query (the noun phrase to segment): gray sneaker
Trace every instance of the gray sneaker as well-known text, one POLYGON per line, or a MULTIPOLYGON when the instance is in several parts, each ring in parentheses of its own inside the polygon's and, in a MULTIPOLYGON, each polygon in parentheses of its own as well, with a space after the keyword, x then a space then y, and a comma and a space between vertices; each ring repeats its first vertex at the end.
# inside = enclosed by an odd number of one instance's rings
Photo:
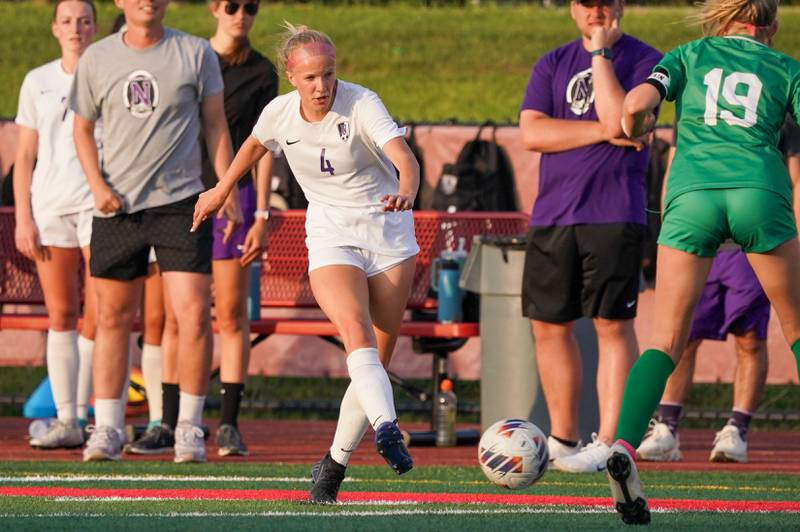
POLYGON ((216 436, 216 442, 219 448, 218 453, 219 456, 248 456, 249 452, 246 444, 242 441, 242 437, 237 427, 227 424, 222 424, 218 429, 216 436))
POLYGON ((164 454, 172 452, 175 442, 175 435, 168 425, 160 424, 147 430, 139 439, 132 443, 125 445, 124 451, 129 454, 149 455, 164 454))
POLYGON ((83 452, 83 461, 119 461, 121 456, 122 440, 119 430, 109 426, 87 426, 87 432, 91 435, 83 452))
POLYGON ((204 437, 204 432, 201 426, 195 425, 188 421, 180 421, 175 430, 175 444, 174 449, 175 453, 174 462, 178 463, 199 462, 206 462, 207 458, 204 437))
POLYGON ((44 434, 38 437, 34 437, 30 439, 30 444, 32 448, 48 450, 62 448, 70 449, 82 447, 85 442, 83 430, 76 420, 64 422, 56 420, 49 426, 44 434))

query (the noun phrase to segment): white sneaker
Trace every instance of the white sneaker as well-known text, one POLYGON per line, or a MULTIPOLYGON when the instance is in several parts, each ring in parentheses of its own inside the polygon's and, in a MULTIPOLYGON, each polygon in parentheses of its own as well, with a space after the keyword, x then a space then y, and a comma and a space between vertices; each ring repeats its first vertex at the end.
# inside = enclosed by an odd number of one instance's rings
POLYGON ((610 447, 610 456, 607 462, 607 476, 617 512, 621 514, 623 521, 627 524, 648 524, 650 520, 650 513, 642 487, 634 460, 624 445, 617 442, 610 447))
POLYGON ((723 429, 716 433, 714 444, 709 460, 713 462, 732 462, 747 463, 747 442, 741 438, 738 428, 733 425, 726 425, 723 429))
POLYGON ((37 437, 30 438, 30 446, 37 449, 50 449, 65 448, 69 449, 81 447, 85 443, 83 431, 76 419, 66 422, 56 420, 48 426, 45 433, 37 437))
POLYGON ((549 468, 553 468, 553 463, 556 458, 571 456, 579 452, 582 447, 582 442, 578 441, 577 445, 573 447, 562 443, 550 435, 547 440, 549 461, 548 466, 549 468))
POLYGON ((199 425, 194 425, 188 421, 180 421, 175 429, 174 462, 178 463, 199 462, 206 462, 207 458, 203 430, 199 425))
POLYGON ((605 443, 597 439, 597 433, 592 433, 592 443, 585 446, 578 452, 569 456, 558 458, 553 461, 553 468, 562 471, 576 473, 582 473, 601 472, 606 470, 606 463, 610 455, 610 447, 605 443))
POLYGON ((118 430, 109 426, 88 426, 87 430, 90 434, 86 447, 83 452, 83 461, 107 461, 111 460, 116 461, 120 460, 121 454, 122 444, 118 430))
POLYGON ((636 451, 637 458, 644 461, 677 461, 682 458, 682 454, 679 448, 680 443, 678 434, 673 435, 667 424, 651 419, 648 432, 636 451))

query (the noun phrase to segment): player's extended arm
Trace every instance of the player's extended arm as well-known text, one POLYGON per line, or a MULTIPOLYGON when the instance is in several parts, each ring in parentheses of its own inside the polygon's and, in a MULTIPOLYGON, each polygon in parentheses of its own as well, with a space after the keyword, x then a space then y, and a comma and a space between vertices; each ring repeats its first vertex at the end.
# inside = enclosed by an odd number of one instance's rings
POLYGON ((384 152, 398 170, 400 183, 397 195, 386 195, 380 199, 385 202, 384 211, 398 211, 412 209, 419 188, 420 176, 420 169, 419 164, 408 145, 403 137, 395 137, 387 142, 383 147, 384 152))
POLYGON ((632 89, 626 96, 623 105, 623 110, 621 122, 621 126, 624 134, 631 138, 639 137, 650 132, 655 124, 655 118, 653 114, 654 109, 660 104, 662 98, 658 90, 652 85, 648 83, 643 83, 632 89))
POLYGON ((196 204, 193 219, 192 232, 196 229, 202 221, 206 219, 220 208, 240 178, 247 172, 266 154, 267 150, 255 137, 250 136, 245 141, 224 174, 215 187, 201 194, 196 204))

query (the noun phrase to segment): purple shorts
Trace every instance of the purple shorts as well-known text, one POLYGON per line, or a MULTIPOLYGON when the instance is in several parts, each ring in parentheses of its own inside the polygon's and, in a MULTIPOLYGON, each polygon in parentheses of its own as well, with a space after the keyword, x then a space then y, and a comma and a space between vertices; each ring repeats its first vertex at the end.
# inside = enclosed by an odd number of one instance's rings
POLYGON ((223 243, 223 239, 224 231, 228 221, 224 218, 214 218, 213 223, 213 241, 212 260, 221 260, 239 258, 243 255, 242 250, 238 247, 243 245, 247 233, 254 223, 254 213, 256 209, 256 191, 252 180, 238 187, 240 203, 244 219, 244 223, 234 231, 227 243, 223 243))
POLYGON ((738 250, 719 251, 714 261, 701 297, 696 308, 689 338, 690 341, 703 339, 724 340, 729 333, 739 336, 751 331, 755 331, 759 340, 766 340, 770 311, 770 304, 743 252, 738 250))

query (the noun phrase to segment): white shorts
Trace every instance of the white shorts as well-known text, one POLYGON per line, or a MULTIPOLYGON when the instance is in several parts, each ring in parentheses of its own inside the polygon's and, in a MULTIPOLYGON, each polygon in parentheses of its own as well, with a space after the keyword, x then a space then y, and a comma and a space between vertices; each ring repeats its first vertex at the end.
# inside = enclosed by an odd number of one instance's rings
POLYGON ((332 247, 313 250, 309 250, 309 272, 321 267, 335 265, 351 265, 364 271, 368 277, 372 277, 388 270, 409 258, 415 256, 416 253, 406 256, 385 255, 350 246, 332 247))
POLYGON ((34 221, 38 229, 41 245, 66 248, 78 248, 89 246, 92 228, 93 210, 89 209, 81 212, 62 215, 34 215, 34 221))

